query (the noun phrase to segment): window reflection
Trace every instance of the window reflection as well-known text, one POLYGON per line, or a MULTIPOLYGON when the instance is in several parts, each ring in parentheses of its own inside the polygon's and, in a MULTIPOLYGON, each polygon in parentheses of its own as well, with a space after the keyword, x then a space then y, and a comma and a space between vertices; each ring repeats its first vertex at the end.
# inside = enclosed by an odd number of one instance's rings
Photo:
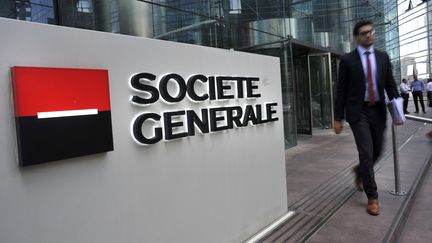
POLYGON ((89 13, 93 12, 92 5, 92 4, 91 0, 79 0, 76 5, 78 13, 79 12, 89 13))
POLYGON ((404 78, 411 78, 415 71, 419 77, 429 75, 428 65, 430 52, 429 50, 428 41, 429 31, 427 19, 427 4, 425 4, 420 0, 414 0, 410 1, 404 0, 398 0, 399 8, 398 7, 399 16, 399 33, 400 47, 401 69, 401 73, 404 78), (411 1, 411 6, 409 6, 411 1))
POLYGON ((14 16, 15 19, 35 22, 55 24, 54 12, 53 7, 53 0, 17 0, 15 1, 8 1, 10 2, 5 4, 9 7, 10 15, 14 16))

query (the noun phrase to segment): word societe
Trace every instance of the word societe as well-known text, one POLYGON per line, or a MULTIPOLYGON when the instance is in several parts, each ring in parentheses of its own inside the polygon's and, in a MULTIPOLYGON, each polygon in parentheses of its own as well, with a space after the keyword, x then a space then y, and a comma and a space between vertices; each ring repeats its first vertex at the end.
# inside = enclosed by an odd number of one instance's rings
MULTIPOLYGON (((226 106, 206 108, 200 110, 200 116, 193 110, 186 110, 168 111, 161 114, 151 113, 143 113, 137 116, 132 123, 132 131, 134 139, 141 144, 155 144, 163 139, 168 140, 176 139, 195 135, 195 127, 202 133, 216 132, 231 129, 235 127, 244 127, 251 123, 254 125, 277 121, 279 119, 275 116, 277 103, 266 103, 263 105, 259 104, 242 106, 226 106), (153 128, 153 133, 150 137, 146 137, 143 133, 142 128, 147 120, 162 124, 153 128), (185 128, 180 132, 176 131, 180 127, 185 128), (179 121, 180 117, 184 121, 179 121)), ((153 104, 161 98, 168 103, 174 103, 181 102, 186 96, 191 100, 195 102, 202 102, 208 100, 219 100, 240 99, 244 98, 251 99, 255 99, 262 96, 257 92, 258 88, 259 77, 207 76, 200 74, 192 75, 186 80, 178 74, 172 73, 161 76, 157 87, 149 84, 158 78, 153 74, 149 73, 139 73, 131 76, 130 84, 133 90, 147 94, 143 96, 137 95, 132 96, 131 103, 138 105, 146 105, 153 104), (178 89, 175 95, 170 94, 168 91, 169 82, 173 82, 177 85, 178 89), (197 81, 202 85, 207 84, 207 92, 202 93, 198 93, 196 89, 197 81)))

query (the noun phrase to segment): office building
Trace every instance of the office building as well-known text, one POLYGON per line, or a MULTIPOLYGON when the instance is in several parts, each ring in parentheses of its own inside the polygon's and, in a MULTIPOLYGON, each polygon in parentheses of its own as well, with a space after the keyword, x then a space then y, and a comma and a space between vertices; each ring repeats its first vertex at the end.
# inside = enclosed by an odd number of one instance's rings
POLYGON ((354 24, 361 19, 371 19, 376 25, 376 48, 388 51, 392 61, 396 80, 400 80, 398 20, 398 2, 387 0, 333 0, 329 1, 319 0, 158 0, 151 1, 141 0, 48 0, 40 1, 0 0, 0 16, 11 18, 123 34, 243 51, 280 57, 283 97, 284 139, 287 148, 297 145, 297 134, 311 134, 318 129, 328 129, 332 127, 334 89, 337 73, 338 59, 342 54, 351 50, 354 46, 352 39, 352 29, 354 24))
POLYGON ((413 80, 413 74, 416 73, 420 79, 424 79, 431 78, 432 62, 431 63, 432 57, 431 49, 432 41, 432 25, 430 21, 432 18, 432 1, 416 0, 399 0, 398 3, 399 29, 401 69, 401 77, 409 80, 413 80))

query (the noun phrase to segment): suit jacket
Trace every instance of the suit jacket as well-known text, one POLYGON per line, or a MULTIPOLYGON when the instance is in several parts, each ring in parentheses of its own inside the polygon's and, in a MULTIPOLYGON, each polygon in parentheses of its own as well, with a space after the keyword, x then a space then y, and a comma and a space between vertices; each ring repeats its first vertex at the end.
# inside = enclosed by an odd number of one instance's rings
MULTIPOLYGON (((339 67, 338 80, 336 87, 335 112, 335 120, 341 120, 346 119, 347 122, 352 123, 358 121, 360 118, 360 114, 364 105, 364 100, 366 89, 366 81, 360 56, 356 47, 352 52, 342 56, 339 67)), ((377 77, 377 84, 379 96, 381 100, 380 105, 383 123, 385 122, 387 113, 386 111, 384 90, 386 91, 390 100, 400 96, 398 92, 397 87, 392 74, 392 69, 390 59, 386 53, 374 49, 376 59, 377 77)))

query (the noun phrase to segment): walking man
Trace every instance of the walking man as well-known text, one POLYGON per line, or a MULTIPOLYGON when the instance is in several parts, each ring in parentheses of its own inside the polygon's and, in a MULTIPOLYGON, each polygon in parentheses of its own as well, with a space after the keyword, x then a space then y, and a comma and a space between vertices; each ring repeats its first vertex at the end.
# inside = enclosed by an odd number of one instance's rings
POLYGON ((372 21, 364 20, 357 23, 353 30, 353 36, 359 46, 355 50, 341 57, 337 87, 335 105, 335 121, 334 128, 337 135, 343 130, 343 119, 346 119, 350 126, 353 133, 359 157, 359 165, 354 167, 356 185, 360 189, 364 189, 368 202, 366 212, 372 215, 378 215, 380 211, 377 188, 374 173, 374 166, 382 150, 384 130, 386 126, 386 111, 384 89, 390 99, 399 97, 396 84, 393 77, 389 58, 387 54, 373 48, 375 30, 372 21))
POLYGON ((416 110, 415 113, 419 113, 418 101, 419 101, 423 111, 423 113, 426 113, 424 104, 423 95, 424 90, 425 90, 423 81, 417 79, 417 75, 414 75, 414 80, 411 84, 412 88, 412 91, 415 107, 416 110))
POLYGON ((409 114, 409 112, 407 110, 408 103, 409 97, 410 88, 407 83, 407 79, 403 79, 401 84, 400 85, 400 89, 401 95, 404 101, 403 102, 403 108, 404 114, 409 114))

